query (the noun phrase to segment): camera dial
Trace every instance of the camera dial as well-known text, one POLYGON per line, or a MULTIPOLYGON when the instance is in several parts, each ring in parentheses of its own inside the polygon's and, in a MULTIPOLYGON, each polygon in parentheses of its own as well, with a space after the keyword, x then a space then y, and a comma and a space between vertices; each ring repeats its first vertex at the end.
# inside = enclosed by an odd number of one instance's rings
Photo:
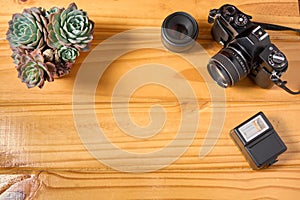
POLYGON ((238 26, 244 26, 248 23, 248 19, 245 15, 241 14, 237 16, 235 20, 235 24, 238 26))
POLYGON ((272 54, 270 54, 269 59, 269 63, 273 66, 275 66, 275 64, 280 64, 284 62, 286 60, 284 55, 280 52, 276 52, 272 54))

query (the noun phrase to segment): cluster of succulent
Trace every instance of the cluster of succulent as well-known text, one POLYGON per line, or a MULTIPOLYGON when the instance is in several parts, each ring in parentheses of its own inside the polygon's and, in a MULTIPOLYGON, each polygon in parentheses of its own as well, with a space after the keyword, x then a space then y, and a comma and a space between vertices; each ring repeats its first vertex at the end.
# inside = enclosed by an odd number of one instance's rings
POLYGON ((7 32, 7 39, 13 52, 12 56, 18 72, 18 77, 30 88, 37 86, 42 89, 45 81, 52 82, 54 78, 61 77, 69 73, 72 66, 78 56, 80 51, 88 51, 93 38, 94 24, 88 17, 86 12, 82 10, 78 10, 76 4, 72 2, 67 9, 54 7, 49 10, 34 7, 23 10, 22 14, 14 14, 11 21, 9 21, 9 28, 7 32))

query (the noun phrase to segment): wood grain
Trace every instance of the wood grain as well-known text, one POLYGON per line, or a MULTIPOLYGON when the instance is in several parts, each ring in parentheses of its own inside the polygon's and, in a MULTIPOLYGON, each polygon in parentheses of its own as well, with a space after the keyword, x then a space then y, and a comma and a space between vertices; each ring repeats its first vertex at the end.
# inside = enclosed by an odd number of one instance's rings
MULTIPOLYGON (((5 37, 8 21, 13 13, 20 12, 25 8, 33 6, 49 8, 55 5, 65 8, 70 2, 62 0, 30 0, 24 1, 18 0, 2 1, 0 3, 0 61, 0 198, 26 199, 166 199, 298 199, 300 195, 300 130, 299 126, 300 96, 292 96, 275 87, 269 90, 260 89, 247 79, 235 87, 226 89, 226 120, 221 135, 212 151, 204 159, 199 159, 199 153, 208 130, 212 115, 212 102, 204 79, 184 60, 170 52, 151 49, 135 51, 120 57, 108 69, 100 80, 95 97, 95 109, 98 121, 110 142, 129 152, 141 153, 151 152, 162 148, 174 139, 180 123, 180 115, 184 105, 179 104, 175 95, 167 89, 156 85, 149 85, 138 89, 131 98, 129 104, 120 96, 116 113, 125 113, 128 107, 132 118, 138 125, 147 125, 150 121, 148 110, 154 104, 160 104, 165 108, 167 120, 161 132, 149 139, 138 139, 124 134, 117 126, 112 115, 111 98, 114 86, 122 75, 139 64, 156 63, 167 64, 175 69, 189 82, 195 93, 199 106, 200 119, 196 136, 188 150, 175 162, 161 170, 149 173, 127 173, 117 171, 103 164, 89 154, 82 143, 75 127, 72 109, 72 94, 77 73, 88 53, 82 53, 68 76, 46 84, 42 90, 36 88, 29 90, 17 77, 17 73, 10 57, 11 52, 5 37), (228 133, 234 127, 254 114, 261 110, 267 115, 289 149, 281 156, 278 163, 266 170, 252 171, 244 158, 230 138, 228 133)), ((168 14, 180 10, 188 12, 197 19, 200 29, 198 41, 212 57, 221 47, 213 41, 210 35, 210 26, 206 21, 209 9, 218 7, 227 2, 222 0, 202 1, 198 0, 174 1, 139 1, 127 0, 105 1, 77 0, 76 5, 88 12, 91 19, 95 21, 95 38, 92 45, 93 48, 111 36, 126 30, 141 27, 160 27, 163 20, 168 14)), ((255 21, 274 23, 300 28, 299 6, 297 0, 272 0, 266 1, 248 0, 242 1, 234 0, 230 2, 252 16, 255 21)), ((300 88, 299 69, 300 36, 290 32, 281 32, 269 31, 272 41, 285 53, 289 60, 289 68, 284 77, 292 88, 300 88)), ((105 144, 102 150, 108 152, 108 159, 116 159, 109 154, 110 149, 105 149, 105 144)), ((121 165, 127 165, 126 159, 117 159, 121 165)))

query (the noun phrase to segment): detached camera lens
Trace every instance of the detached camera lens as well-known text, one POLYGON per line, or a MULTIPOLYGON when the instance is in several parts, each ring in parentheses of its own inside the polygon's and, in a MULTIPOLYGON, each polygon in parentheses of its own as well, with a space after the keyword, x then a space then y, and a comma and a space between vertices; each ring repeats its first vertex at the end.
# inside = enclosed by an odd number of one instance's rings
POLYGON ((198 35, 198 25, 196 21, 192 16, 187 13, 183 12, 176 12, 166 17, 162 25, 161 36, 161 37, 163 45, 169 50, 175 52, 181 52, 185 51, 189 49, 193 46, 198 35))

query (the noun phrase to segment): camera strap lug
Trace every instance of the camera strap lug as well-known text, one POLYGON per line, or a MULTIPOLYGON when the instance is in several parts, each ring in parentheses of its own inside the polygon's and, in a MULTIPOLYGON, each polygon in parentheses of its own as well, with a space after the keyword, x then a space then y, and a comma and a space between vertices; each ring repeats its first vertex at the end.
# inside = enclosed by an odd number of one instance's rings
POLYGON ((287 82, 288 81, 283 81, 281 80, 279 75, 274 71, 270 76, 271 81, 279 87, 286 91, 287 92, 293 95, 295 95, 300 94, 300 91, 294 92, 296 91, 293 91, 286 86, 287 82))

